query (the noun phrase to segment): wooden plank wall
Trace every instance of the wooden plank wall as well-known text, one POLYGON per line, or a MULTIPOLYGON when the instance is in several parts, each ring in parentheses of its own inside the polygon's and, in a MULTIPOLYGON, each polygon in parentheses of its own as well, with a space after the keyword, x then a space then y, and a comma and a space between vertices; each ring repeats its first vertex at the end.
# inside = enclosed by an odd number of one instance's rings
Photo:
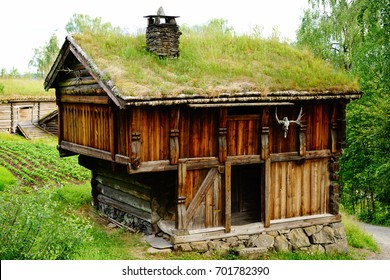
POLYGON ((62 114, 61 119, 63 128, 62 131, 62 140, 69 142, 94 148, 106 151, 111 151, 111 126, 110 124, 114 114, 113 113, 110 106, 90 104, 85 104, 63 103, 62 106, 62 114))
POLYGON ((215 109, 199 109, 181 108, 179 124, 179 158, 213 157, 218 157, 218 126, 219 110, 215 109))
POLYGON ((302 165, 294 161, 278 162, 271 163, 271 179, 269 207, 270 211, 270 220, 328 213, 329 191, 330 179, 328 169, 329 158, 322 159, 306 160, 302 165))
POLYGON ((260 115, 242 115, 240 116, 228 116, 227 139, 228 147, 227 151, 229 156, 247 155, 254 155, 259 154, 259 135, 260 115))

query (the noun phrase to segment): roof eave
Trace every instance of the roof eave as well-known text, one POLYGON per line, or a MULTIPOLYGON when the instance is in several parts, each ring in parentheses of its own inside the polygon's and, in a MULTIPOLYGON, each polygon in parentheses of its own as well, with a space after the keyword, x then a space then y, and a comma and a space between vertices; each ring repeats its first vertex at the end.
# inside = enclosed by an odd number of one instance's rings
POLYGON ((204 104, 239 103, 260 102, 265 105, 270 104, 271 105, 276 102, 295 102, 321 100, 351 100, 360 98, 363 92, 353 90, 348 92, 338 92, 326 91, 318 93, 314 93, 306 91, 276 91, 265 94, 260 92, 245 92, 230 94, 232 93, 226 93, 215 96, 194 95, 190 96, 186 95, 181 95, 174 97, 166 98, 168 97, 162 98, 144 97, 128 96, 122 97, 127 106, 155 106, 159 105, 204 104))

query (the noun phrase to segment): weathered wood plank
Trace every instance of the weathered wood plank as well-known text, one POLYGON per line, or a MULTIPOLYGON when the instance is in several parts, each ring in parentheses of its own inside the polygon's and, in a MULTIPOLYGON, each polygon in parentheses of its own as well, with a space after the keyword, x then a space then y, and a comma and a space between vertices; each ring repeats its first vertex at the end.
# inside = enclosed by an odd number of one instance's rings
POLYGON ((273 209, 274 200, 273 199, 274 191, 273 183, 271 177, 271 159, 269 158, 265 161, 264 168, 265 172, 264 173, 265 178, 264 189, 264 196, 265 194, 264 203, 264 227, 268 228, 270 225, 271 220, 274 214, 273 209))
POLYGON ((98 183, 96 188, 98 192, 110 198, 121 202, 148 213, 151 213, 150 201, 144 200, 140 198, 133 196, 128 193, 125 193, 121 191, 98 183))
POLYGON ((225 201, 225 218, 224 216, 225 224, 225 232, 228 233, 231 231, 231 163, 228 159, 225 163, 225 174, 224 178, 225 186, 225 191, 224 195, 225 201))

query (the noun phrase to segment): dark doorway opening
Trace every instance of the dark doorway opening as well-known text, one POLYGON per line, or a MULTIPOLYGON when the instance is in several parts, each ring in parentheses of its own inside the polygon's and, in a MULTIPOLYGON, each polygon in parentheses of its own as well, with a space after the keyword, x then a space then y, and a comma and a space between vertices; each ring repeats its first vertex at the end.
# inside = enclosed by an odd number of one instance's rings
POLYGON ((233 226, 249 224, 250 223, 261 222, 261 214, 261 164, 252 164, 250 165, 242 165, 232 166, 231 175, 231 202, 232 224, 233 226))

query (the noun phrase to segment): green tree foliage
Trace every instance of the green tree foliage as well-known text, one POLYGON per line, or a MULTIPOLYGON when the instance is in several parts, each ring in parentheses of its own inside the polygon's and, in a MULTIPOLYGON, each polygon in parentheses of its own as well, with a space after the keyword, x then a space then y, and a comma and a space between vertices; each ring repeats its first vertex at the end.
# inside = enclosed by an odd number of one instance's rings
POLYGON ((59 45, 57 35, 53 34, 45 45, 39 48, 34 49, 34 55, 32 59, 30 60, 29 65, 37 68, 37 72, 40 77, 45 77, 49 71, 54 61, 58 54, 59 50, 59 45))
POLYGON ((390 143, 389 139, 390 131, 390 72, 389 68, 390 62, 390 6, 387 0, 308 0, 312 5, 310 10, 306 11, 297 35, 298 45, 310 48, 317 55, 332 62, 337 66, 348 70, 359 77, 359 84, 364 93, 361 99, 351 103, 347 109, 347 145, 344 154, 341 158, 341 169, 340 173, 343 185, 342 201, 347 210, 356 213, 365 220, 377 223, 390 223, 390 143))
POLYGON ((80 33, 95 33, 99 32, 112 33, 123 32, 119 27, 114 27, 109 23, 102 23, 101 17, 92 18, 88 15, 80 14, 74 14, 66 25, 65 29, 69 34, 80 33))

